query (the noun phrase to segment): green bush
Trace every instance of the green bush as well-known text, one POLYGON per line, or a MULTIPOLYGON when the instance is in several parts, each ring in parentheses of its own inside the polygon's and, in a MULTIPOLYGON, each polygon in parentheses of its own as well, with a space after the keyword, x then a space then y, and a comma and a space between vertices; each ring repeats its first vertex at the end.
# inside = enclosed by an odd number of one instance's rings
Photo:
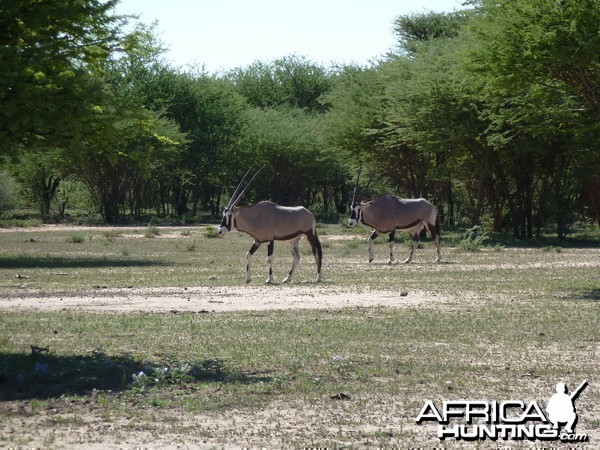
POLYGON ((458 248, 461 250, 473 252, 479 251, 486 241, 489 240, 488 234, 482 231, 480 226, 477 225, 465 231, 460 242, 459 241, 458 248))
POLYGON ((207 238, 215 238, 219 237, 218 230, 216 227, 209 225, 210 226, 206 226, 204 234, 207 238))
POLYGON ((66 241, 70 243, 82 243, 85 241, 85 237, 83 235, 75 234, 68 237, 67 237, 66 241))
POLYGON ((0 212, 7 211, 12 209, 16 207, 18 202, 18 186, 15 180, 11 177, 3 172, 0 172, 0 212))

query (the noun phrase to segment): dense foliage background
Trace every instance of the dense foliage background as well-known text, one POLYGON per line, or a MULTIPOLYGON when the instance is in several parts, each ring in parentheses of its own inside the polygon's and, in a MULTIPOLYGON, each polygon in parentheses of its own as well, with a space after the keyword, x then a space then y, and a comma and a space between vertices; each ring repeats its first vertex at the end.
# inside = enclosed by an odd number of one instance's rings
POLYGON ((467 226, 482 224, 524 239, 551 228, 563 239, 576 224, 600 222, 600 4, 595 0, 566 1, 548 0, 473 0, 462 11, 446 14, 428 13, 397 17, 393 22, 398 45, 395 51, 366 67, 352 66, 325 68, 296 54, 218 74, 170 66, 162 58, 163 50, 153 27, 113 13, 117 1, 83 0, 3 0, 0 11, 0 211, 13 216, 21 205, 35 205, 43 222, 73 218, 76 213, 111 223, 166 216, 194 222, 201 213, 216 216, 242 174, 250 167, 267 167, 246 197, 247 202, 268 198, 285 205, 304 204, 326 221, 347 212, 357 172, 376 174, 368 194, 394 193, 407 197, 427 197, 437 206, 444 224, 467 226))

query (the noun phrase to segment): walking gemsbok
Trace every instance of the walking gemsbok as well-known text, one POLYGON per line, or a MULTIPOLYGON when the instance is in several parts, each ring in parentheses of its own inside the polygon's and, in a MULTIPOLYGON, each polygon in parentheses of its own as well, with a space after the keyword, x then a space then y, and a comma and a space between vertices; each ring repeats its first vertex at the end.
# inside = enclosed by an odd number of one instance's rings
POLYGON ((262 244, 268 242, 268 256, 269 274, 266 283, 273 283, 272 263, 273 259, 274 241, 289 241, 292 249, 293 263, 290 272, 282 283, 290 283, 300 259, 298 244, 302 236, 306 237, 311 246, 317 266, 317 282, 321 282, 322 252, 322 247, 316 232, 316 222, 314 216, 303 206, 291 207, 281 206, 269 201, 263 201, 247 207, 238 207, 237 204, 252 182, 262 169, 261 167, 240 193, 241 187, 249 171, 245 174, 232 196, 223 213, 223 218, 218 231, 219 235, 223 235, 232 229, 247 233, 254 238, 254 243, 246 255, 246 284, 252 280, 250 261, 252 256, 262 244))
MULTIPOLYGON (((388 265, 394 261, 393 250, 394 239, 396 230, 411 232, 413 239, 413 243, 408 258, 403 262, 410 263, 415 250, 419 244, 421 230, 426 226, 431 234, 437 249, 437 262, 441 262, 440 237, 440 227, 436 209, 432 204, 423 198, 415 199, 405 199, 391 195, 385 195, 366 202, 356 202, 354 197, 350 218, 348 222, 348 227, 354 227, 360 222, 375 229, 368 240, 368 254, 369 262, 373 262, 373 240, 380 234, 389 234, 388 244, 389 248, 389 256, 388 265)), ((356 186, 353 195, 356 197, 356 186)))

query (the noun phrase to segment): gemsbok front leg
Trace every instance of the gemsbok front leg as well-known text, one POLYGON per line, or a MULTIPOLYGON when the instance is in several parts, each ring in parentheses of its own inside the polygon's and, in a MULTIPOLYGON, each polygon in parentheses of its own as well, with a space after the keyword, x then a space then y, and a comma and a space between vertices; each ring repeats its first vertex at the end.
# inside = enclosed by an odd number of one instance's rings
POLYGON ((389 251, 389 255, 388 264, 392 264, 394 261, 393 248, 395 236, 395 230, 393 230, 393 231, 389 233, 388 243, 389 251))
POLYGON ((300 260, 300 254, 299 250, 298 245, 300 238, 292 240, 291 245, 292 253, 293 257, 293 261, 291 269, 287 277, 283 281, 283 283, 290 283, 292 279, 300 260))
POLYGON ((373 242, 378 236, 378 234, 376 230, 374 230, 371 235, 368 239, 368 260, 370 264, 372 262, 374 258, 373 253, 373 242))
POLYGON ((246 268, 246 283, 250 283, 252 280, 250 261, 252 256, 261 245, 262 244, 255 241, 254 242, 252 246, 247 253, 246 256, 247 263, 246 268))
POLYGON ((418 247, 420 242, 420 229, 417 231, 413 231, 411 232, 412 238, 413 240, 411 249, 408 258, 403 262, 406 264, 410 263, 412 260, 415 251, 418 247))
POLYGON ((269 270, 268 279, 266 280, 266 284, 271 284, 273 281, 273 270, 272 268, 273 262, 274 242, 275 241, 270 241, 268 245, 268 262, 269 270))

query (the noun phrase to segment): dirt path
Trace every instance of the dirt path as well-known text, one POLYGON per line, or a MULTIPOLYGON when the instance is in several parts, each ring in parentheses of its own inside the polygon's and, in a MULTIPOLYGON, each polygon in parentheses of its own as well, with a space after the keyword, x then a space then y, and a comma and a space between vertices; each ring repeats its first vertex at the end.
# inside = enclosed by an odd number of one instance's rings
POLYGON ((38 291, 21 291, 18 296, 0 296, 0 309, 9 310, 50 310, 73 309, 87 311, 118 311, 125 312, 144 311, 167 312, 212 312, 258 310, 304 309, 331 309, 347 307, 373 307, 382 306, 402 308, 431 305, 441 305, 456 299, 451 297, 420 291, 401 291, 330 287, 326 283, 322 285, 293 285, 210 287, 121 289, 100 289, 80 291, 75 295, 73 293, 40 295, 38 291))

